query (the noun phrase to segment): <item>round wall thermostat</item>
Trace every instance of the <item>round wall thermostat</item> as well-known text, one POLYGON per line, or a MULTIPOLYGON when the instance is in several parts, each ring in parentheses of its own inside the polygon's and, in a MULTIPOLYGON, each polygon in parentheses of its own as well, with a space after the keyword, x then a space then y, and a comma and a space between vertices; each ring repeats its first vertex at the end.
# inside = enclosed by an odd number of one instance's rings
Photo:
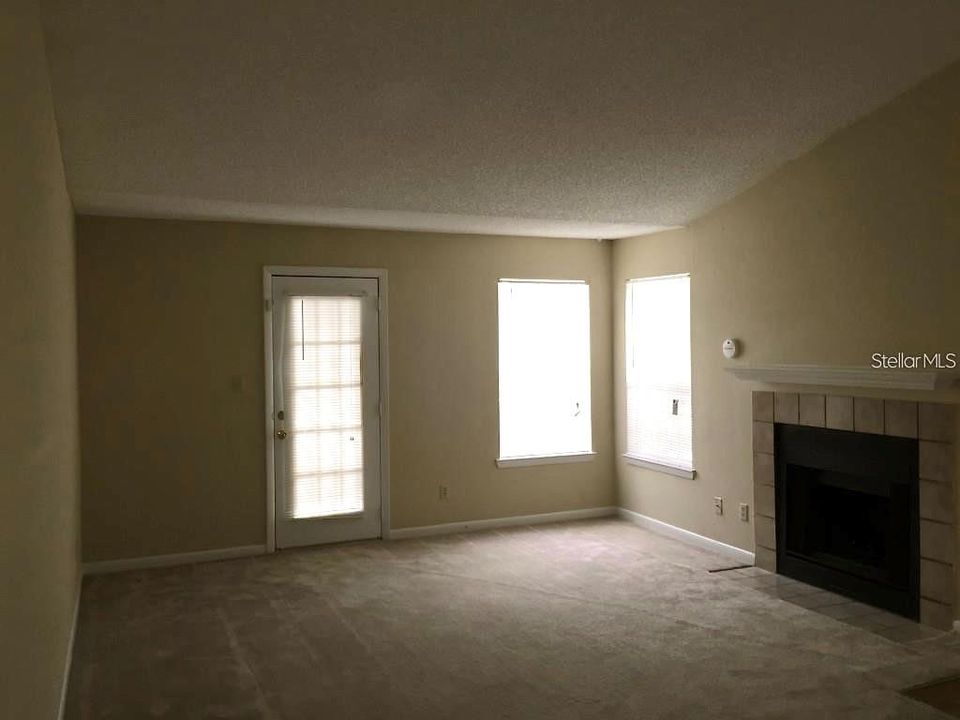
POLYGON ((723 341, 722 347, 723 355, 728 359, 734 358, 738 352, 738 342, 734 339, 727 339, 723 341))

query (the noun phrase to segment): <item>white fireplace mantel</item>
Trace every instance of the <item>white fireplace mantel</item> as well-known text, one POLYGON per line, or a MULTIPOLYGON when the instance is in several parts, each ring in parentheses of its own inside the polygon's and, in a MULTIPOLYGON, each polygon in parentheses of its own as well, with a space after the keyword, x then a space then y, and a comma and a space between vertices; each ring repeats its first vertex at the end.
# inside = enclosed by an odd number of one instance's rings
POLYGON ((956 370, 894 370, 853 367, 778 364, 774 365, 745 365, 737 364, 726 367, 726 371, 742 381, 771 384, 856 387, 930 391, 947 389, 957 386, 960 376, 956 370))

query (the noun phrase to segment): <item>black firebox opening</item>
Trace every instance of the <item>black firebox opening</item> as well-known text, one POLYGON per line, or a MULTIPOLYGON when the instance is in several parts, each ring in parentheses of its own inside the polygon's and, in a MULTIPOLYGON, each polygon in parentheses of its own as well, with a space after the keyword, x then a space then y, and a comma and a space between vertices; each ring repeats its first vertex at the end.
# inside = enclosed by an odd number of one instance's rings
POLYGON ((919 577, 918 442, 910 439, 780 424, 775 427, 776 458, 777 572, 825 588, 917 620, 919 613, 919 577))

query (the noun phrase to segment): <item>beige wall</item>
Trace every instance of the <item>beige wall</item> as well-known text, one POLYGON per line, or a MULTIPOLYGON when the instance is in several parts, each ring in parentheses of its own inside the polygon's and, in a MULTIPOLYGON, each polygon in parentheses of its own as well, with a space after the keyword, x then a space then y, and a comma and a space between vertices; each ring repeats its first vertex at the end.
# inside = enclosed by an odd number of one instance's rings
POLYGON ((265 511, 262 268, 266 265, 385 267, 389 274, 389 303, 392 524, 394 528, 611 505, 614 501, 612 442, 609 243, 581 240, 460 236, 261 225, 79 217, 78 258, 83 485, 84 556, 88 561, 264 543, 265 511), (496 280, 500 277, 583 278, 591 282, 595 461, 580 464, 498 469, 496 280), (439 501, 438 483, 449 485, 448 500, 439 501))
POLYGON ((0 155, 5 162, 0 177, 0 328, 0 612, 0 717, 27 720, 56 718, 79 581, 79 517, 73 217, 65 186, 41 34, 36 18, 19 4, 6 2, 0 8, 0 155))
MULTIPOLYGON (((786 363, 866 366, 873 352, 960 352, 960 67, 958 63, 847 129, 685 229, 615 242, 613 262, 617 438, 620 452, 624 444, 623 331, 623 284, 629 278, 690 271, 691 275, 694 430, 694 461, 700 477, 691 481, 636 468, 618 460, 618 487, 621 506, 743 548, 753 549, 753 525, 737 520, 736 504, 752 501, 750 386, 730 377, 720 350, 723 338, 738 337, 744 345, 740 363, 786 363), (713 514, 712 497, 724 496, 727 510, 722 518, 713 514)), ((960 396, 953 392, 927 396, 956 401, 960 396)))

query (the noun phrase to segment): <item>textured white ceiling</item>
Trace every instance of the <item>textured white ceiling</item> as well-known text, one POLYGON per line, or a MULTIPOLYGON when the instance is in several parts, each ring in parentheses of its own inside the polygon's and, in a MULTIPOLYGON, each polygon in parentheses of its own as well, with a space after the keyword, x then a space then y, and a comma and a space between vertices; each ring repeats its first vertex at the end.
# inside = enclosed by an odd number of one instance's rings
POLYGON ((48 51, 68 181, 78 210, 109 213, 249 219, 459 231, 615 237, 688 222, 843 126, 960 57, 960 2, 956 0, 559 0, 407 1, 183 0, 44 0, 48 51))

